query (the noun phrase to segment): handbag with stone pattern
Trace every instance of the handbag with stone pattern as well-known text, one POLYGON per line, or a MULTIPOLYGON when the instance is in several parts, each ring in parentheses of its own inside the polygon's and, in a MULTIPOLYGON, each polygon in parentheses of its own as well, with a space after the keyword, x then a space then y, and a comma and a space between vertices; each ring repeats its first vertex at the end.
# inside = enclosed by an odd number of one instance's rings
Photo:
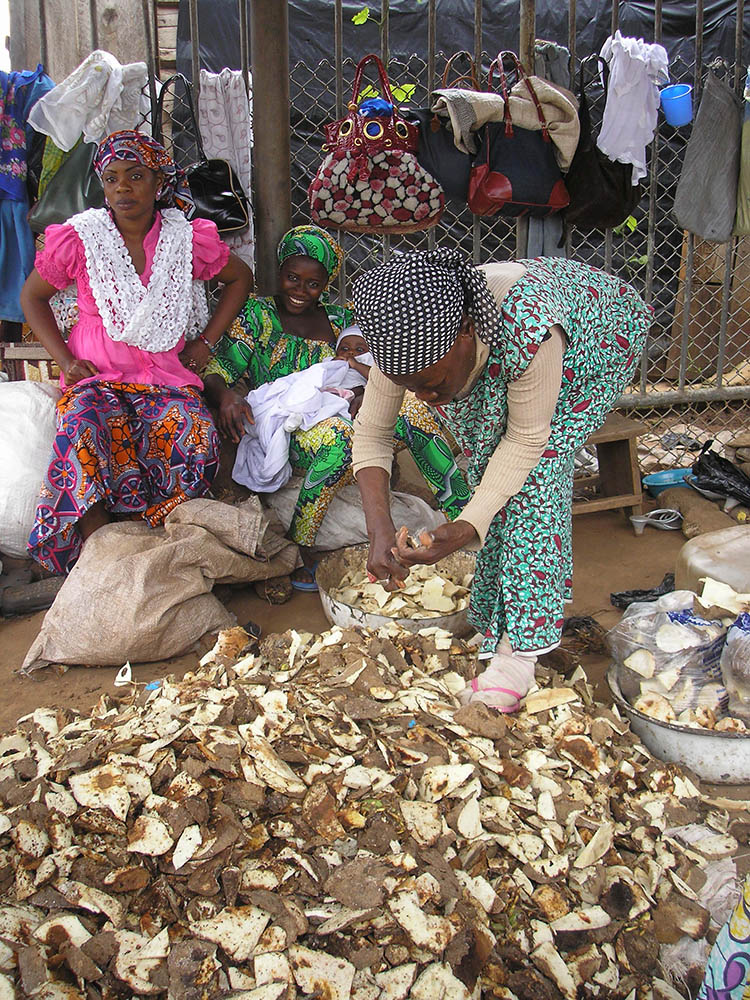
POLYGON ((352 98, 345 118, 324 126, 326 155, 308 189, 312 221, 321 226, 361 233, 403 233, 427 229, 437 224, 444 208, 444 195, 441 186, 420 164, 417 158, 418 128, 404 118, 394 102, 386 72, 379 58, 371 53, 362 59, 356 69, 352 98), (382 98, 360 100, 363 71, 368 62, 374 62, 379 73, 382 98))

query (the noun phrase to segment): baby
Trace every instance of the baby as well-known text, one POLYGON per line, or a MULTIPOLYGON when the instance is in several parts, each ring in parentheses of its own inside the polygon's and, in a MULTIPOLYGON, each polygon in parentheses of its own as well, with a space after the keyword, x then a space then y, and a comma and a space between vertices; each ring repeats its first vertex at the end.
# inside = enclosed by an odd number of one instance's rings
POLYGON ((368 346, 359 328, 356 324, 345 328, 338 338, 336 348, 336 358, 340 360, 347 360, 350 368, 367 380, 372 362, 368 346), (364 356, 364 360, 357 360, 364 356))
POLYGON ((255 492, 274 492, 285 484, 291 475, 289 456, 289 436, 297 430, 307 431, 318 422, 335 416, 351 420, 358 409, 373 359, 358 326, 344 328, 337 341, 335 357, 312 365, 308 368, 277 379, 250 392, 246 398, 253 412, 253 423, 246 423, 246 432, 239 444, 232 474, 234 479, 255 492))

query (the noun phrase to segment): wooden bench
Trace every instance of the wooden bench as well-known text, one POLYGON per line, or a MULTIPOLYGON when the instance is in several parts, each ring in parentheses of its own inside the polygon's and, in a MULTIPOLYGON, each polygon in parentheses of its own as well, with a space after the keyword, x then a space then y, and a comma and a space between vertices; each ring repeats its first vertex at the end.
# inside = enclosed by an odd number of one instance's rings
POLYGON ((3 363, 3 367, 11 381, 24 379, 24 362, 52 361, 51 356, 41 344, 33 342, 0 343, 0 359, 3 363))
POLYGON ((575 485, 598 486, 597 495, 590 499, 574 501, 572 511, 574 515, 619 508, 626 514, 641 514, 643 510, 641 478, 637 452, 637 438, 646 431, 645 425, 638 421, 627 418, 617 413, 610 413, 603 426, 587 440, 586 445, 595 447, 598 461, 598 475, 575 479, 575 485))

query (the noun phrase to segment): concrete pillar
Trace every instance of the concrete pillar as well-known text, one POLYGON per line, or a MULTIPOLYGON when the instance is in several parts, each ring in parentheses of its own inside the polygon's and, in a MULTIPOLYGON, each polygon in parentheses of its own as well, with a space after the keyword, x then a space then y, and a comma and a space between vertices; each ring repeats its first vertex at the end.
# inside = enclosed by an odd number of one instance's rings
POLYGON ((261 294, 270 294, 276 290, 277 272, 276 245, 291 223, 290 113, 288 0, 253 0, 251 7, 251 49, 253 100, 253 131, 254 135, 253 166, 255 197, 254 201, 256 246, 256 284, 261 294))

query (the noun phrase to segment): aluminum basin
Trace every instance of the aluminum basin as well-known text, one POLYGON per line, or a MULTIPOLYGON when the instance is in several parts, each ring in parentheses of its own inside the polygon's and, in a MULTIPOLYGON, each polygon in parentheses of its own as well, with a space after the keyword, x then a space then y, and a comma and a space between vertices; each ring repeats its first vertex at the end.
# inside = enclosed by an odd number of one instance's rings
MULTIPOLYGON (((321 560, 316 571, 316 580, 324 613, 331 624, 347 627, 355 627, 375 629, 394 623, 407 631, 416 632, 424 628, 441 628, 460 638, 473 634, 475 630, 468 623, 466 609, 440 616, 424 618, 398 618, 365 612, 356 606, 346 604, 331 597, 329 591, 336 588, 345 574, 355 568, 365 568, 369 545, 364 544, 350 547, 326 555, 321 560)), ((435 564, 435 573, 452 577, 461 577, 474 570, 475 558, 473 553, 457 552, 435 564)))
POLYGON ((629 720, 632 729, 651 753, 659 759, 684 765, 705 781, 720 784, 745 784, 750 782, 750 734, 718 732, 663 722, 652 718, 635 709, 622 695, 616 664, 610 664, 606 677, 614 701, 620 710, 629 720))

